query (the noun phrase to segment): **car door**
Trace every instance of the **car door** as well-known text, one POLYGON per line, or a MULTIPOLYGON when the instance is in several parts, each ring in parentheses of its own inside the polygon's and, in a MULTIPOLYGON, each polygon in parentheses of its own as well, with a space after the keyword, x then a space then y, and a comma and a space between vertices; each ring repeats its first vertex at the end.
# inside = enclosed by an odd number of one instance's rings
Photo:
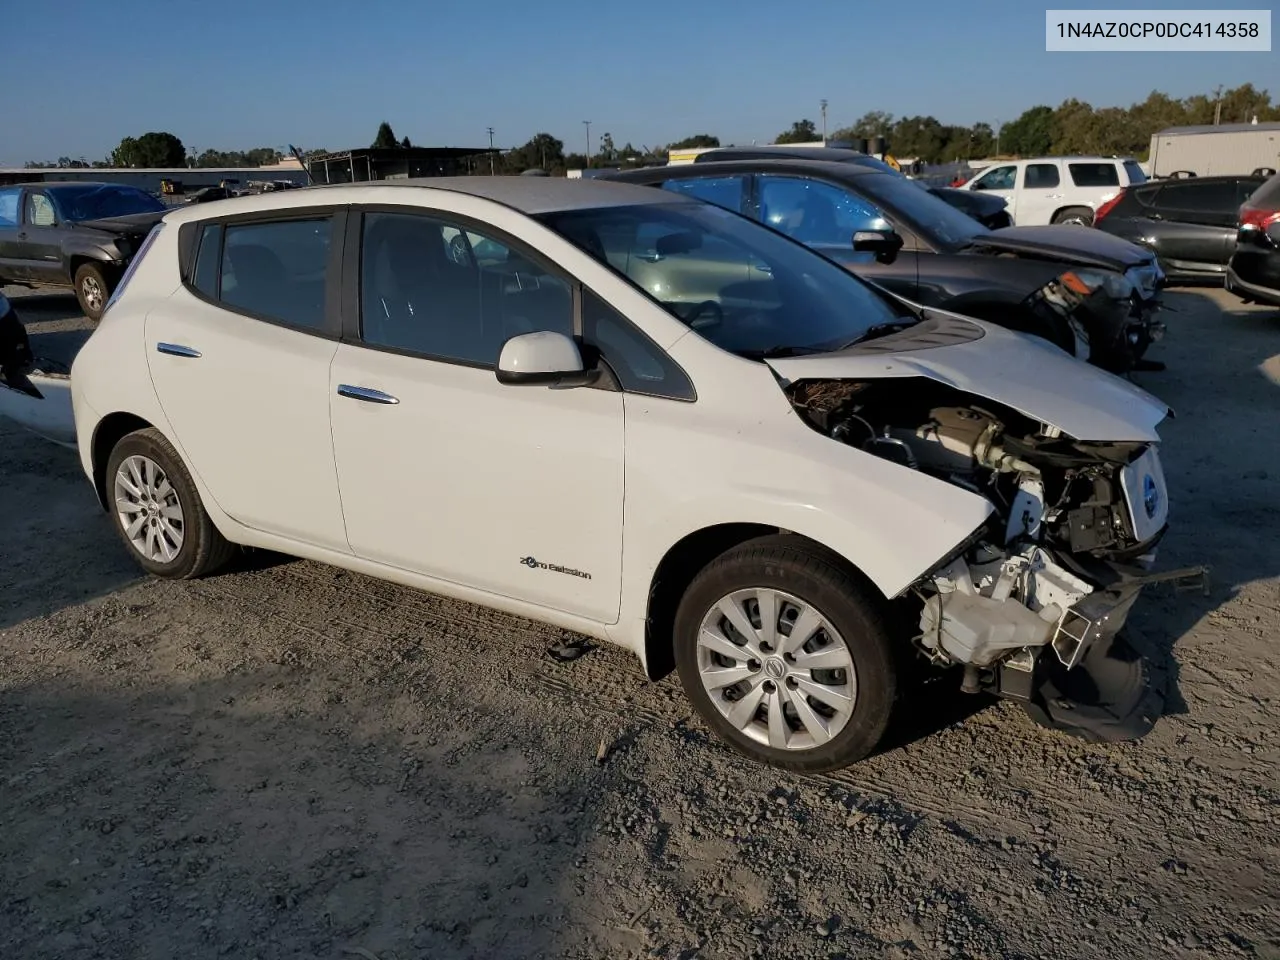
POLYGON ((195 253, 175 293, 151 307, 145 322, 145 342, 152 381, 175 440, 191 470, 204 481, 219 509, 253 530, 349 554, 334 467, 328 403, 330 367, 337 345, 340 317, 333 278, 340 260, 345 211, 328 208, 294 209, 269 214, 198 221, 183 225, 195 253))
POLYGON ((1161 222, 1158 230, 1160 254, 1166 261, 1189 264, 1225 264, 1235 239, 1237 185, 1234 178, 1217 178, 1201 180, 1193 178, 1163 183, 1150 214, 1161 222))
POLYGON ((1025 163, 1020 172, 1021 181, 1016 191, 1017 203, 1017 220, 1024 224, 1048 224, 1057 210, 1065 205, 1060 165, 1055 161, 1025 163))
POLYGON ((22 202, 23 214, 17 237, 19 255, 25 262, 26 279, 38 283, 54 284, 68 282, 63 273, 61 246, 63 230, 59 225, 54 205, 47 191, 41 189, 25 188, 22 202))
POLYGON ((903 296, 914 299, 917 292, 917 256, 914 250, 902 249, 891 263, 880 262, 872 252, 853 250, 853 237, 856 232, 888 232, 900 229, 880 207, 851 187, 793 174, 756 174, 754 212, 757 219, 844 265, 853 271, 903 296))
POLYGON ((1018 197, 1016 187, 1018 168, 1016 164, 1007 164, 994 167, 982 173, 964 188, 988 193, 1005 199, 1010 217, 1016 225, 1019 221, 1018 210, 1018 197))
POLYGON ((369 208, 354 226, 343 311, 348 338, 335 355, 329 385, 334 451, 349 544, 356 556, 425 576, 601 622, 616 621, 620 594, 623 492, 623 401, 621 392, 600 388, 550 389, 501 385, 494 374, 501 346, 510 335, 547 330, 573 335, 579 323, 573 284, 560 271, 502 231, 443 212, 369 208), (487 259, 450 256, 451 239, 480 237, 487 259))

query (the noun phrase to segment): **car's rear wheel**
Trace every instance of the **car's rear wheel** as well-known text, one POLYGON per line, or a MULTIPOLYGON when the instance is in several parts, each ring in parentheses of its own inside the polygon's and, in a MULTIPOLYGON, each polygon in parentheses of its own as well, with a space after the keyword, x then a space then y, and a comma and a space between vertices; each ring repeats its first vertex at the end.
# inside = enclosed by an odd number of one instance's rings
POLYGON ((80 306, 87 318, 95 322, 100 319, 104 311, 111 292, 108 282, 101 268, 94 263, 84 263, 77 268, 73 279, 76 296, 80 306))
POLYGON ((675 622, 676 663, 683 687, 704 720, 735 749, 753 759, 796 772, 813 773, 835 770, 860 760, 876 748, 887 728, 897 690, 897 672, 882 604, 840 562, 818 546, 794 536, 768 536, 749 541, 714 560, 694 580, 681 600, 675 622))
POLYGON ((193 578, 213 572, 228 560, 236 548, 219 533, 205 510, 188 470, 168 439, 152 427, 126 434, 111 451, 106 470, 106 487, 110 513, 117 532, 137 562, 152 575, 172 579, 193 578))
POLYGON ((1053 224, 1073 224, 1087 226, 1092 226, 1094 221, 1094 211, 1086 206, 1067 207, 1055 214, 1052 220, 1053 224))

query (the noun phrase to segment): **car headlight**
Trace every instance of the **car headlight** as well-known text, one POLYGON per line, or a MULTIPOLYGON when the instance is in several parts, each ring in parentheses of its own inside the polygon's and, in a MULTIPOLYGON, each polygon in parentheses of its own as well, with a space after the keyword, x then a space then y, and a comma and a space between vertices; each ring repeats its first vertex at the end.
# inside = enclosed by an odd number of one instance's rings
POLYGON ((1129 300, 1133 295, 1135 288, 1132 282, 1120 274, 1103 270, 1080 269, 1064 272, 1058 280, 1069 289, 1086 297, 1101 289, 1111 298, 1117 300, 1129 300))

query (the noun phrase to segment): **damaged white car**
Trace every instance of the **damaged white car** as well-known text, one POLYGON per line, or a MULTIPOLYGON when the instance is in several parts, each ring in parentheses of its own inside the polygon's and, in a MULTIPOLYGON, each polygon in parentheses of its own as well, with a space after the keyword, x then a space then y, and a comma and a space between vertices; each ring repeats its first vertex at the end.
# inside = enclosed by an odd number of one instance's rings
POLYGON ((1034 338, 902 302, 777 232, 714 206, 636 186, 586 181, 483 177, 346 185, 243 198, 172 212, 151 236, 71 371, 77 438, 84 468, 129 551, 154 575, 185 578, 213 572, 242 544, 292 553, 558 625, 632 649, 655 679, 674 667, 705 721, 743 754, 796 771, 829 771, 867 756, 884 736, 912 658, 956 669, 958 684, 1046 705, 1112 641, 1149 572, 1169 511, 1155 428, 1169 411, 1155 398, 1034 338))

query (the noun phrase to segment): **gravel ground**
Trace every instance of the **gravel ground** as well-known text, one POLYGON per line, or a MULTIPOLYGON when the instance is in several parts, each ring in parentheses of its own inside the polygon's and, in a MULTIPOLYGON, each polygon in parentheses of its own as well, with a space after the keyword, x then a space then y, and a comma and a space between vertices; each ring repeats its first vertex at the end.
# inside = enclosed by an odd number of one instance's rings
MULTIPOLYGON (((564 664, 547 653, 570 638, 558 630, 307 562, 261 556, 213 579, 178 584, 141 578, 96 507, 74 454, 0 422, 0 817, 0 949, 23 960, 127 957, 508 958, 960 957, 965 958, 1280 957, 1280 657, 1274 639, 1280 615, 1280 447, 1274 434, 1280 390, 1280 312, 1242 305, 1222 291, 1172 292, 1169 339, 1154 350, 1170 370, 1139 377, 1180 412, 1163 430, 1175 519, 1161 565, 1213 564, 1212 595, 1152 589, 1131 621, 1152 648, 1170 652, 1169 714, 1138 744, 1093 745, 1038 728, 1013 704, 938 692, 920 695, 883 753, 836 776, 802 779, 743 762, 706 734, 672 678, 650 685, 629 653, 602 647, 564 664)), ((16 296, 38 353, 70 351, 84 331, 70 299, 16 296)))

